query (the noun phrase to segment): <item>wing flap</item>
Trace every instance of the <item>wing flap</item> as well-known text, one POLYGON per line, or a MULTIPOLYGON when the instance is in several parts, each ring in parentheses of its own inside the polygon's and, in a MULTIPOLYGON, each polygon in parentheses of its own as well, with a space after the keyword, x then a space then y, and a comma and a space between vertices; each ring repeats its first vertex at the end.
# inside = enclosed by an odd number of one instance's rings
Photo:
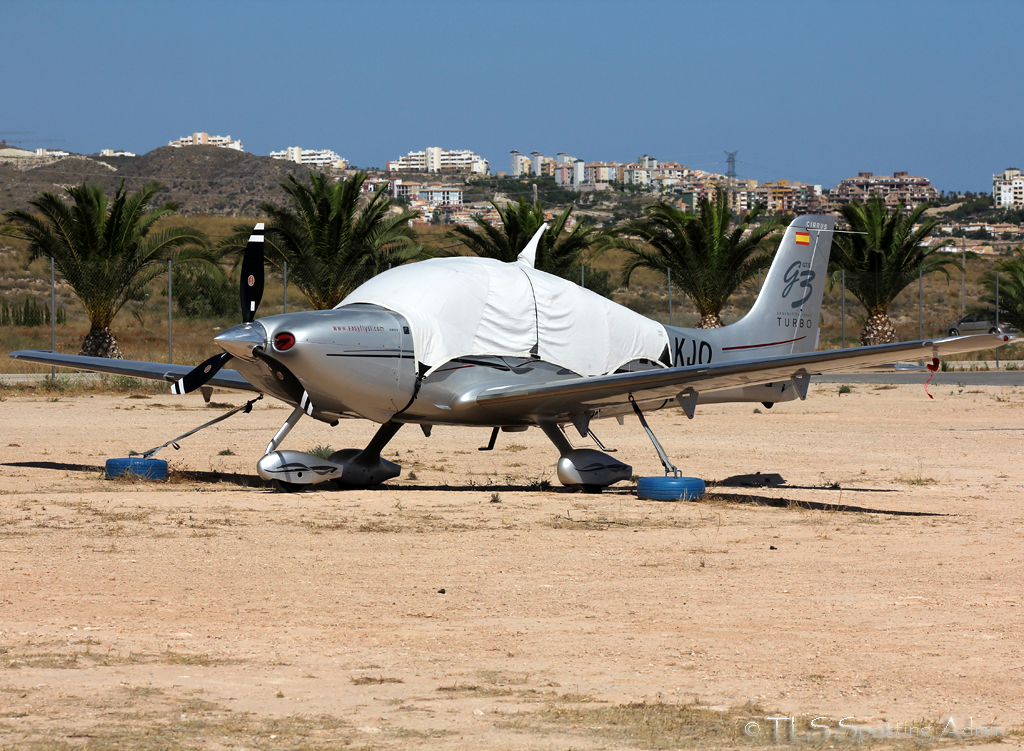
POLYGON ((582 412, 606 409, 623 405, 631 394, 640 403, 672 399, 685 389, 691 388, 700 393, 788 380, 805 372, 811 375, 868 370, 899 360, 931 359, 934 353, 940 356, 990 349, 1012 342, 1015 337, 1004 335, 978 335, 850 348, 686 367, 682 367, 485 389, 476 395, 476 402, 489 410, 505 414, 513 413, 555 419, 582 412))
MULTIPOLYGON (((192 366, 150 362, 62 354, 46 351, 30 351, 13 351, 8 355, 14 359, 30 361, 44 364, 89 371, 115 374, 139 378, 175 382, 193 369, 192 366)), ((243 391, 257 392, 258 390, 234 370, 221 370, 205 385, 222 388, 243 391)))

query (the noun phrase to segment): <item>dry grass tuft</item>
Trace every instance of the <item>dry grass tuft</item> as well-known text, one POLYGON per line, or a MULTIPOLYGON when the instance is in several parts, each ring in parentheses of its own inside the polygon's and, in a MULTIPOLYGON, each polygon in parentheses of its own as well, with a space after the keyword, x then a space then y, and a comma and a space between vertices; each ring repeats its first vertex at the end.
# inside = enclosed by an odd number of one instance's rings
POLYGON ((359 677, 352 677, 350 680, 352 684, 357 686, 366 685, 400 684, 405 683, 403 679, 399 678, 379 676, 375 677, 371 676, 361 676, 359 677))
POLYGON ((923 461, 919 461, 916 473, 901 475, 895 479, 899 482, 919 486, 924 485, 935 484, 939 481, 933 478, 923 476, 923 461))
MULTIPOLYGON (((361 740, 356 731, 336 716, 296 714, 262 718, 250 712, 234 712, 229 708, 186 694, 169 695, 158 689, 128 686, 114 693, 85 699, 71 696, 62 697, 62 712, 52 719, 52 728, 44 734, 26 724, 4 726, 4 748, 30 749, 34 751, 67 751, 84 748, 90 751, 113 751, 117 749, 132 749, 136 751, 165 751, 169 749, 248 748, 283 748, 314 751, 347 747, 361 740), (90 718, 87 725, 76 724, 75 719, 84 715, 90 718)), ((29 717, 34 713, 25 696, 10 717, 29 717)))
POLYGON ((493 688, 474 684, 462 684, 456 683, 451 685, 438 687, 436 690, 449 696, 461 695, 459 696, 486 696, 490 697, 501 696, 510 696, 513 692, 509 689, 497 687, 493 688))
POLYGON ((596 704, 590 696, 586 701, 561 700, 550 704, 533 715, 528 715, 512 723, 520 729, 547 732, 557 727, 574 735, 616 743, 625 743, 632 747, 655 749, 688 747, 693 748, 733 747, 737 744, 748 745, 751 740, 744 732, 744 724, 752 720, 764 722, 765 714, 754 705, 727 711, 716 710, 697 702, 686 704, 663 703, 596 704))
POLYGON ((201 666, 209 667, 240 664, 243 660, 231 658, 218 658, 205 654, 182 653, 171 650, 167 650, 154 658, 154 662, 165 664, 201 666))

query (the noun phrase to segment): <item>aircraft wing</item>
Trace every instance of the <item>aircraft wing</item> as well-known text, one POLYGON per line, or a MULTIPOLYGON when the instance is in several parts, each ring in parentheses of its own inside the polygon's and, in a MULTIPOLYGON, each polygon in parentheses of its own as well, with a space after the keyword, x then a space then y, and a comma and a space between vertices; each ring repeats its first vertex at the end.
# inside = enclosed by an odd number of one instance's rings
POLYGON ((641 405, 660 405, 691 389, 698 393, 791 380, 803 396, 811 375, 869 370, 899 360, 931 360, 934 354, 941 356, 995 348, 1013 341, 1013 336, 993 334, 956 337, 841 349, 673 368, 484 389, 475 395, 475 401, 484 408, 503 415, 532 417, 567 422, 574 415, 611 410, 619 411, 628 404, 630 394, 641 405))
MULTIPOLYGON (((194 366, 71 355, 42 351, 12 351, 9 356, 16 359, 90 371, 116 374, 139 378, 175 382, 191 371, 194 366)), ((205 384, 210 386, 234 390, 255 392, 259 391, 234 370, 222 369, 205 384)))

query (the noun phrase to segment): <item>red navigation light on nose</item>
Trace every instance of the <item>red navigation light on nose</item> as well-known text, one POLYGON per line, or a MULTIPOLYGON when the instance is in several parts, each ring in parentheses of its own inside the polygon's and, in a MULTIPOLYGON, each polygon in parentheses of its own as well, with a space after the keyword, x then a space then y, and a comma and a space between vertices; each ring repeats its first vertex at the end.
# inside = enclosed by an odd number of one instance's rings
POLYGON ((274 346, 279 351, 286 351, 293 347, 296 341, 293 334, 286 332, 281 332, 276 335, 274 339, 274 346))

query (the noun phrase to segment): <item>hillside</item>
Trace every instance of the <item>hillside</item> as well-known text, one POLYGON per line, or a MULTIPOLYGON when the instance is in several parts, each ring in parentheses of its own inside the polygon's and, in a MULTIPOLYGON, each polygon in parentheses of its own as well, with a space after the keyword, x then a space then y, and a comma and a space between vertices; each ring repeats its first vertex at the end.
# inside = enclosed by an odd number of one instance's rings
POLYGON ((197 146, 186 148, 161 147, 127 162, 119 159, 120 168, 100 158, 75 156, 26 170, 0 164, 0 211, 15 208, 25 208, 29 199, 42 191, 58 192, 67 186, 88 182, 100 182, 108 192, 113 192, 123 179, 127 187, 136 189, 146 182, 155 180, 165 186, 157 201, 175 200, 180 204, 182 214, 253 215, 258 213, 257 204, 262 201, 278 202, 284 194, 277 186, 291 173, 303 180, 310 172, 308 167, 247 153, 209 146, 197 146))

